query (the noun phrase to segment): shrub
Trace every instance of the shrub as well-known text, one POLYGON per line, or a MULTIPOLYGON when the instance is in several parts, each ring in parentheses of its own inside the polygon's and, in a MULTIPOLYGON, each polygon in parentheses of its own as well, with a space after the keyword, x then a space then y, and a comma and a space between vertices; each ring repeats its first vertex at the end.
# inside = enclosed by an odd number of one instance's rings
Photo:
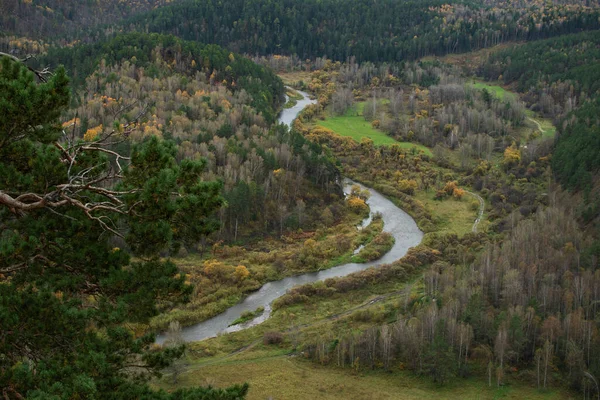
POLYGON ((455 188, 453 192, 453 196, 454 198, 459 200, 463 197, 465 192, 464 190, 459 188, 455 188))
POLYGON ((356 212, 360 212, 367 209, 367 205, 366 205, 365 201, 357 197, 352 197, 348 199, 348 204, 351 209, 356 212))
POLYGON ((451 182, 447 182, 444 187, 443 190, 448 196, 451 196, 453 193, 456 188, 457 190, 458 184, 456 181, 449 181, 451 182))
POLYGON ((413 195, 415 191, 417 188, 417 182, 414 180, 403 179, 398 182, 398 189, 402 192, 409 195, 413 195))
POLYGON ((240 282, 246 279, 250 276, 250 273, 247 268, 243 265, 239 265, 235 268, 234 275, 235 279, 239 282, 240 282))
POLYGON ((283 334, 279 332, 271 331, 267 332, 265 332, 263 338, 263 342, 266 346, 267 345, 279 344, 283 342, 283 334))

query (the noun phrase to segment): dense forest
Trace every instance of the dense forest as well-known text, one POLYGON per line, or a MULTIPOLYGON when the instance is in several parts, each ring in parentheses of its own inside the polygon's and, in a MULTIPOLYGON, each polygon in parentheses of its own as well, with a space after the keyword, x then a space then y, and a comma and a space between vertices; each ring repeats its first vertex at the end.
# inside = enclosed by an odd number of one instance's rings
POLYGON ((280 79, 271 71, 257 65, 245 58, 234 54, 218 46, 183 41, 171 36, 134 34, 118 35, 107 40, 87 45, 80 45, 70 48, 50 47, 46 53, 37 60, 38 65, 64 66, 72 79, 72 85, 76 90, 82 87, 85 81, 96 69, 102 60, 105 65, 110 65, 128 60, 145 71, 145 75, 153 79, 160 79, 171 70, 193 76, 197 73, 204 74, 204 78, 212 84, 223 85, 227 90, 236 91, 243 90, 252 97, 251 106, 263 114, 268 123, 272 123, 283 100, 283 85, 280 79), (157 57, 163 59, 164 63, 169 63, 162 70, 156 65, 151 64, 157 57), (159 55, 155 50, 160 47, 159 55))
POLYGON ((0 31, 9 32, 15 35, 39 39, 57 36, 64 37, 68 35, 73 36, 76 31, 94 26, 113 22, 139 12, 150 10, 161 5, 167 4, 169 0, 150 0, 128 1, 119 0, 97 1, 93 0, 79 1, 39 0, 4 0, 0 6, 0 31))
POLYGON ((301 58, 312 58, 325 55, 331 59, 344 60, 351 57, 357 60, 383 61, 413 59, 429 55, 469 51, 508 41, 539 39, 583 30, 599 28, 597 9, 576 4, 564 5, 543 4, 532 1, 515 7, 509 2, 494 2, 490 4, 430 1, 423 2, 403 1, 308 1, 301 4, 291 0, 271 2, 238 0, 225 2, 201 1, 182 1, 128 19, 123 24, 138 30, 173 34, 188 39, 221 44, 239 52, 251 54, 296 54, 301 58))
MULTIPOLYGON (((336 189, 337 171, 328 157, 319 146, 313 145, 298 134, 271 126, 282 103, 283 83, 272 71, 214 45, 205 46, 168 36, 129 34, 115 37, 107 42, 80 46, 66 50, 51 49, 42 61, 47 59, 65 65, 74 77, 74 88, 82 88, 77 103, 66 118, 71 135, 91 140, 117 124, 128 123, 139 115, 143 116, 128 138, 135 143, 154 136, 172 140, 177 144, 177 159, 207 159, 205 174, 208 179, 221 179, 224 184, 224 193, 230 206, 221 213, 223 236, 237 239, 238 233, 255 234, 265 230, 279 230, 298 223, 290 220, 299 201, 309 203, 321 201, 328 196, 304 197, 312 186, 323 188, 334 197, 340 192, 336 189)), ((310 224, 313 218, 305 218, 302 224, 310 224)))
POLYGON ((423 2, 386 0, 378 2, 349 0, 339 1, 314 1, 302 2, 301 6, 292 0, 280 0, 273 2, 238 0, 218 3, 211 0, 154 1, 125 2, 121 1, 76 3, 41 0, 30 1, 11 0, 2 4, 4 12, 0 24, 0 32, 49 41, 56 40, 63 45, 81 41, 94 41, 124 30, 172 34, 188 40, 219 44, 239 53, 268 55, 275 54, 297 55, 303 59, 325 56, 338 60, 353 58, 359 61, 384 61, 413 59, 425 56, 469 51, 511 41, 534 40, 599 28, 598 11, 590 2, 571 1, 551 4, 531 0, 519 3, 507 1, 444 2, 436 0, 423 2), (117 25, 106 25, 120 21, 117 25))
POLYGON ((146 320, 159 312, 157 301, 178 303, 185 300, 190 291, 172 261, 158 259, 159 252, 190 240, 196 241, 215 229, 209 218, 224 204, 219 182, 199 181, 204 162, 188 160, 176 164, 173 146, 154 138, 133 147, 128 157, 111 150, 110 142, 129 132, 130 124, 108 132, 92 143, 64 139, 59 117, 69 104, 68 78, 62 68, 39 84, 33 72, 19 62, 3 57, 0 69, 1 112, 0 168, 2 179, 1 187, 0 286, 0 385, 4 398, 130 398, 183 399, 219 396, 223 398, 239 398, 248 390, 246 385, 227 390, 203 389, 183 389, 174 394, 152 391, 145 382, 181 354, 182 348, 153 349, 154 335, 134 335, 126 324, 146 320), (110 241, 113 235, 127 241, 129 251, 123 251, 110 241), (186 227, 185 220, 195 220, 199 224, 186 227), (131 263, 130 254, 141 258, 131 263), (120 184, 108 186, 115 179, 120 184), (129 160, 126 166, 118 162, 129 160))

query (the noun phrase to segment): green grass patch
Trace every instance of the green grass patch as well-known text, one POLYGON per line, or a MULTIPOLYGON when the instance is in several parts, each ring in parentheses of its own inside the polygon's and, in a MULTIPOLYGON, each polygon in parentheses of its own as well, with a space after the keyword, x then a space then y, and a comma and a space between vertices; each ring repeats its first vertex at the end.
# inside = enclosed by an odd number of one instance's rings
POLYGON ((290 98, 284 105, 283 107, 286 109, 292 108, 292 107, 296 106, 297 102, 297 100, 290 98))
POLYGON ((518 97, 518 95, 514 93, 507 90, 501 86, 497 85, 493 85, 479 81, 474 80, 466 85, 476 89, 481 90, 485 89, 491 94, 495 97, 501 100, 516 100, 518 97))
POLYGON ((506 398, 540 400, 560 399, 569 398, 569 394, 559 389, 541 392, 527 384, 515 380, 500 388, 495 385, 488 387, 485 379, 478 377, 466 379, 458 379, 444 386, 436 385, 426 378, 416 376, 410 372, 401 370, 396 366, 391 372, 377 371, 364 371, 357 373, 351 371, 332 367, 320 366, 297 357, 290 357, 280 351, 267 352, 257 349, 241 359, 230 359, 202 366, 196 366, 180 375, 177 384, 162 382, 156 385, 166 390, 195 385, 212 385, 218 387, 224 387, 245 382, 251 384, 247 400, 273 398, 281 400, 290 399, 404 399, 408 400, 417 399, 497 399, 506 398))
MULTIPOLYGON (((540 133, 542 137, 548 138, 549 137, 554 137, 556 132, 556 128, 549 119, 538 117, 536 113, 526 108, 525 112, 530 125, 540 133)), ((481 81, 474 80, 466 85, 479 90, 487 89, 486 90, 495 97, 501 100, 507 99, 508 100, 517 100, 518 96, 517 94, 507 90, 503 86, 489 84, 481 81)))
POLYGON ((361 113, 365 103, 357 103, 354 107, 347 111, 345 115, 339 116, 328 116, 324 121, 318 121, 317 125, 329 129, 342 136, 350 137, 359 143, 364 138, 370 138, 376 146, 398 144, 401 148, 410 149, 414 147, 419 151, 422 151, 429 156, 433 155, 427 147, 419 144, 408 142, 400 142, 373 127, 370 122, 365 120, 361 113))
MULTIPOLYGON (((466 193, 460 200, 453 198, 449 198, 441 200, 435 200, 435 190, 426 191, 417 191, 414 197, 419 201, 423 203, 427 209, 431 210, 434 217, 434 222, 437 228, 435 232, 440 233, 454 233, 461 236, 472 231, 472 227, 477 215, 479 204, 472 196, 466 193)), ((483 228, 481 222, 478 228, 480 232, 483 228)))
POLYGON ((535 117, 535 113, 528 109, 526 113, 528 116, 528 120, 532 126, 540 133, 542 137, 546 138, 550 138, 555 136, 556 132, 556 127, 552 123, 550 119, 535 117))

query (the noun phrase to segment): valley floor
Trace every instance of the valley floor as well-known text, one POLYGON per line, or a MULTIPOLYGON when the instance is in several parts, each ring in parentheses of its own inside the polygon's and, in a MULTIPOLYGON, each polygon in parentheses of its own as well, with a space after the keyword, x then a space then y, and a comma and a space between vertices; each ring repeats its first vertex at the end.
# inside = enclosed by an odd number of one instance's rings
POLYGON ((322 366, 295 356, 289 356, 285 350, 258 350, 227 357, 202 364, 191 364, 188 370, 180 375, 177 384, 168 383, 172 377, 166 377, 160 387, 168 389, 177 387, 208 384, 219 387, 224 387, 245 382, 251 384, 247 400, 270 399, 278 400, 293 399, 425 399, 435 398, 439 400, 446 399, 569 399, 574 397, 567 392, 556 390, 541 392, 534 388, 519 382, 513 382, 498 389, 493 383, 491 389, 482 378, 458 379, 444 386, 438 386, 429 379, 417 377, 409 371, 403 371, 398 368, 393 372, 373 371, 355 373, 350 370, 322 366))
MULTIPOLYGON (((156 387, 169 391, 177 388, 202 385, 225 387, 246 382, 251 386, 247 399, 507 399, 568 399, 576 397, 561 386, 540 392, 534 385, 531 373, 514 369, 505 375, 504 384, 498 388, 494 377, 490 388, 485 372, 472 362, 471 378, 454 378, 443 386, 433 383, 430 377, 419 376, 405 368, 402 363, 394 362, 388 372, 380 368, 371 371, 366 364, 343 369, 330 365, 320 365, 295 349, 315 338, 337 338, 344 332, 359 332, 376 323, 391 323, 395 321, 397 310, 409 301, 426 298, 422 280, 422 271, 417 271, 405 280, 381 282, 348 293, 342 293, 325 298, 313 297, 305 303, 282 307, 274 312, 270 319, 263 324, 238 333, 223 336, 189 345, 186 359, 167 371, 162 379, 154 382, 156 387), (277 344, 265 344, 262 339, 275 332, 279 333, 282 341, 277 344)), ((420 188, 413 196, 419 207, 431 214, 431 231, 440 234, 453 234, 461 237, 473 231, 486 232, 489 224, 486 205, 476 193, 457 199, 437 200, 435 190, 424 190, 420 188)), ((360 116, 349 113, 343 116, 329 117, 318 122, 318 126, 330 129, 337 134, 350 137, 358 142, 364 137, 370 137, 376 145, 398 144, 402 148, 412 148, 414 143, 398 142, 373 127, 360 116)), ((555 133, 547 120, 530 118, 531 126, 523 127, 523 138, 536 128, 542 136, 555 133)), ((498 97, 514 95, 500 87, 474 82, 480 88, 485 88, 498 97)), ((448 174, 453 172, 436 166, 430 166, 435 175, 448 174)), ((432 151, 422 146, 416 146, 427 156, 432 151)), ((361 170, 356 166, 350 176, 360 175, 361 170)), ((370 176, 363 170, 363 176, 370 176)))

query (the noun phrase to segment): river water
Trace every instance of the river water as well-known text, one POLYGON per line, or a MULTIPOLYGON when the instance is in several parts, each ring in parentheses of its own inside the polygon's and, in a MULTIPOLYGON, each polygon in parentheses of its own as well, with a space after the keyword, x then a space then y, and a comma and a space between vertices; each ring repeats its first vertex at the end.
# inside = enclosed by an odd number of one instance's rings
MULTIPOLYGON (((395 242, 391 250, 378 260, 362 264, 350 263, 324 270, 285 278, 281 280, 267 283, 258 290, 246 297, 243 301, 211 319, 186 327, 182 328, 182 336, 185 341, 198 341, 225 333, 241 330, 264 322, 270 315, 272 302, 283 295, 292 287, 336 277, 340 277, 372 267, 393 262, 403 257, 407 252, 409 248, 416 246, 421 242, 423 235, 412 218, 379 193, 373 190, 360 185, 362 189, 368 189, 371 195, 367 202, 372 213, 380 213, 384 222, 384 231, 389 232, 395 238, 395 242), (265 307, 264 313, 253 320, 240 325, 228 326, 234 321, 245 311, 253 311, 259 307, 265 307)), ((294 107, 283 111, 279 119, 280 123, 284 123, 289 126, 301 110, 306 106, 313 103, 305 92, 300 92, 305 98, 294 107)), ((344 183, 344 192, 348 193, 353 182, 347 179, 344 183)), ((163 343, 166 335, 157 336, 157 343, 163 343)), ((370 216, 362 225, 371 221, 370 216)))

